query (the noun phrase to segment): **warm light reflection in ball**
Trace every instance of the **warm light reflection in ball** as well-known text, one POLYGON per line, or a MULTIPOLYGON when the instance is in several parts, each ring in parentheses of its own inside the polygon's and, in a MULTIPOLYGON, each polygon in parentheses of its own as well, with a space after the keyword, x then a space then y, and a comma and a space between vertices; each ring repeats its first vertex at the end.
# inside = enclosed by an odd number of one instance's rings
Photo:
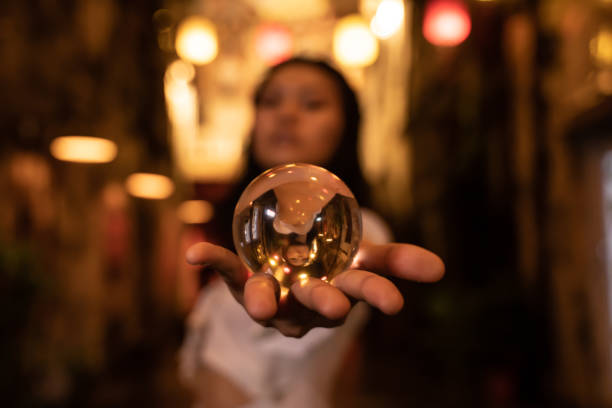
POLYGON ((233 236, 236 249, 241 258, 253 272, 263 272, 273 275, 285 290, 295 282, 313 277, 328 281, 351 265, 358 248, 361 237, 361 218, 358 204, 348 187, 336 176, 321 167, 303 164, 288 164, 271 169, 254 179, 244 191, 235 209, 233 224, 233 236))

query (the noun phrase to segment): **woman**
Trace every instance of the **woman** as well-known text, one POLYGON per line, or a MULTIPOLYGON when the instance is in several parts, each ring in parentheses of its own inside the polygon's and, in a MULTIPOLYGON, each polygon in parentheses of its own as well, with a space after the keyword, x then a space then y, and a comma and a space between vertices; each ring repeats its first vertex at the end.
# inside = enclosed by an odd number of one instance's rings
MULTIPOLYGON (((327 406, 331 384, 345 352, 364 320, 364 310, 351 305, 351 300, 361 300, 388 314, 398 313, 404 302, 397 288, 382 275, 429 282, 439 280, 444 272, 443 263, 437 256, 423 249, 405 244, 374 244, 370 242, 376 231, 384 231, 379 220, 369 212, 364 214, 364 236, 354 269, 344 272, 328 283, 315 279, 291 287, 292 295, 277 302, 278 284, 266 274, 255 274, 249 278, 248 270, 234 253, 225 248, 208 243, 199 243, 189 249, 185 257, 192 264, 205 265, 219 272, 226 285, 214 284, 203 293, 189 323, 190 329, 182 357, 183 371, 191 380, 202 401, 210 406, 237 406, 316 407, 327 406)), ((256 112, 249 165, 245 184, 266 168, 290 162, 304 162, 326 167, 346 182, 362 205, 367 202, 367 189, 358 167, 356 141, 359 124, 359 111, 355 96, 343 77, 326 63, 295 57, 272 68, 255 94, 256 112)), ((231 218, 227 217, 227 230, 231 225, 231 218)))

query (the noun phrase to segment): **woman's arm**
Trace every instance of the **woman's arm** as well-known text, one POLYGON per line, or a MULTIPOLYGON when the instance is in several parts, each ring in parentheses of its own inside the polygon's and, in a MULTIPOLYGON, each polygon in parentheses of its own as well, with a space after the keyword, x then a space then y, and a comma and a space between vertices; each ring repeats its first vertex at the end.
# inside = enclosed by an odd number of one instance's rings
POLYGON ((396 243, 378 245, 363 240, 356 258, 351 268, 337 276, 329 284, 316 278, 293 283, 288 296, 280 297, 278 284, 274 278, 265 274, 251 274, 236 254, 224 248, 208 243, 197 243, 187 250, 186 258, 189 263, 197 265, 206 265, 218 271, 230 289, 233 295, 253 319, 266 326, 276 327, 283 334, 293 337, 300 337, 315 327, 333 327, 341 324, 351 308, 351 303, 356 300, 362 300, 388 314, 394 314, 400 311, 403 305, 403 298, 395 285, 384 276, 388 276, 421 282, 436 282, 444 276, 444 264, 438 256, 429 251, 413 245, 396 243))

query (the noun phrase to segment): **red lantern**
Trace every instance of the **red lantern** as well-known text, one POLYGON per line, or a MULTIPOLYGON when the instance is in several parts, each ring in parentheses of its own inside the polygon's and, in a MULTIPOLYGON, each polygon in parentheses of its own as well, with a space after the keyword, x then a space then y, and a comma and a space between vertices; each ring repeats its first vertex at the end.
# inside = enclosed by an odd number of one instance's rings
POLYGON ((425 9, 423 28, 423 36, 432 44, 438 46, 455 46, 463 42, 469 35, 471 28, 471 20, 466 6, 461 1, 455 0, 433 0, 428 3, 425 9))

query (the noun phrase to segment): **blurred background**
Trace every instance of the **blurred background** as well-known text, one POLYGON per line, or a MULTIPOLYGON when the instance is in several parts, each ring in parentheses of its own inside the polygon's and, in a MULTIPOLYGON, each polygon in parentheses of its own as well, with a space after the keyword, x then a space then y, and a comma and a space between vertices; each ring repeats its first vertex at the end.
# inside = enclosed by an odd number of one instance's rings
POLYGON ((252 116, 250 93, 267 67, 297 54, 325 58, 340 68, 358 92, 364 112, 361 146, 361 163, 375 194, 375 209, 387 217, 397 240, 419 244, 441 255, 447 266, 447 276, 435 286, 397 281, 407 302, 399 316, 387 317, 374 313, 363 335, 363 358, 348 380, 358 384, 359 395, 337 392, 338 407, 612 407, 612 0, 304 0, 4 0, 0 7, 0 399, 4 407, 189 407, 193 398, 179 380, 177 361, 186 317, 205 278, 182 260, 185 249, 193 242, 205 240, 217 206, 241 174, 252 116))

